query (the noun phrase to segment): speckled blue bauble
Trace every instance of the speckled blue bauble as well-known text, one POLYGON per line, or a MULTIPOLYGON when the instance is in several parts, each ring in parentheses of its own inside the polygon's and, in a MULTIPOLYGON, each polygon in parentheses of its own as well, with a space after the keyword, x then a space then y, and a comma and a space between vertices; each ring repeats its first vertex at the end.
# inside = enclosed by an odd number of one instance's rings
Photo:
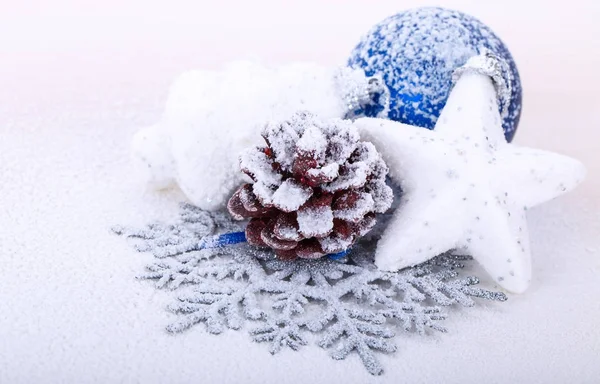
POLYGON ((437 8, 419 8, 399 13, 384 20, 372 28, 352 52, 348 62, 350 66, 363 68, 368 76, 381 75, 390 91, 390 106, 388 117, 393 120, 412 125, 433 129, 449 95, 452 83, 451 79, 453 71, 464 64, 471 57, 479 54, 482 48, 486 48, 508 63, 512 76, 511 84, 512 90, 508 107, 503 115, 503 126, 506 139, 510 142, 514 136, 520 118, 522 98, 522 91, 520 79, 514 60, 505 45, 490 29, 478 20, 461 12, 437 8))

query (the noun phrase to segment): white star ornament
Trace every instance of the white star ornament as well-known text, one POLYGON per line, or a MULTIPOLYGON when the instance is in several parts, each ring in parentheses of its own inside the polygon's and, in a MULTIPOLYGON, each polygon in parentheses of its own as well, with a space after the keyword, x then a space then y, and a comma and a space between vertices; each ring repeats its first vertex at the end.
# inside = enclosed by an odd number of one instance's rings
POLYGON ((388 120, 366 118, 355 121, 363 139, 371 141, 382 154, 390 169, 390 178, 401 186, 403 193, 399 208, 378 243, 376 254, 376 264, 380 269, 393 271, 416 265, 452 249, 462 249, 475 258, 498 284, 508 291, 519 293, 525 291, 531 281, 531 259, 526 218, 528 208, 552 199, 574 188, 585 177, 585 168, 579 161, 559 154, 508 144, 504 137, 494 83, 488 75, 465 71, 457 80, 433 131, 388 120))

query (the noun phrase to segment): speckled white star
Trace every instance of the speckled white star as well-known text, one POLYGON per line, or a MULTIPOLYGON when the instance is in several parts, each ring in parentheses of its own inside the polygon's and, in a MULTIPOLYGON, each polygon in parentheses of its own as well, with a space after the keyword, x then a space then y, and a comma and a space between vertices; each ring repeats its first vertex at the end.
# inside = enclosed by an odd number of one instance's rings
POLYGON ((544 151, 508 144, 504 138, 494 85, 490 77, 482 74, 466 72, 457 81, 433 131, 380 119, 362 119, 355 121, 363 138, 374 143, 390 167, 390 177, 401 186, 404 193, 399 208, 378 244, 376 263, 379 268, 386 270, 396 270, 421 263, 451 249, 463 249, 477 260, 491 276, 506 290, 521 294, 528 286, 531 279, 531 259, 525 211, 530 207, 552 199, 574 188, 585 177, 585 168, 578 160, 544 151))

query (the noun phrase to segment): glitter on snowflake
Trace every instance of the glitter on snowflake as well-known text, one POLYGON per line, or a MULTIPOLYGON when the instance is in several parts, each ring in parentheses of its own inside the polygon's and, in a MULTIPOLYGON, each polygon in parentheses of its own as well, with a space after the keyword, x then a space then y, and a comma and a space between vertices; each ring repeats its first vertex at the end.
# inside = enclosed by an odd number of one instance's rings
POLYGON ((383 374, 383 367, 375 354, 396 352, 396 329, 426 334, 427 329, 446 332, 441 323, 448 315, 441 307, 458 304, 467 307, 475 305, 474 298, 502 301, 507 300, 504 294, 475 287, 479 280, 474 277, 461 277, 459 271, 470 258, 462 256, 442 255, 418 266, 397 272, 383 272, 373 266, 371 244, 356 244, 349 256, 340 262, 328 259, 283 261, 275 258, 272 252, 245 245, 241 246, 199 250, 202 238, 209 235, 239 230, 240 226, 222 213, 208 213, 190 205, 183 205, 181 221, 173 225, 155 224, 141 230, 118 227, 116 233, 139 240, 137 250, 152 252, 157 258, 139 278, 155 280, 158 288, 168 287, 178 292, 176 301, 168 308, 180 317, 166 328, 168 332, 178 333, 202 323, 210 334, 220 334, 228 329, 239 330, 247 324, 252 340, 269 344, 271 353, 275 354, 285 347, 297 350, 315 340, 320 347, 329 350, 332 358, 338 361, 355 352, 372 375, 383 374))

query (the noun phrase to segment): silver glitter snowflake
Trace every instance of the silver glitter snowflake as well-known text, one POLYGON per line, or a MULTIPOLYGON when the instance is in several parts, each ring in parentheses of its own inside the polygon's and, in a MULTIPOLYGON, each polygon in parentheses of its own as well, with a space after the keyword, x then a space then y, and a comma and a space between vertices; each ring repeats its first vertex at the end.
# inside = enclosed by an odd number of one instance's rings
POLYGON ((178 333, 203 322, 209 333, 219 334, 228 329, 239 330, 248 322, 250 335, 254 341, 268 343, 273 354, 285 347, 297 350, 316 337, 318 345, 331 351, 332 358, 339 360, 346 358, 351 352, 356 352, 367 370, 374 375, 382 374, 383 368, 376 356, 376 352, 393 353, 397 348, 394 342, 397 329, 425 334, 427 329, 446 332, 440 322, 448 316, 441 308, 457 304, 467 307, 474 306, 474 297, 505 302, 506 295, 475 287, 479 280, 474 277, 461 277, 458 272, 470 258, 446 254, 415 267, 392 273, 378 270, 372 262, 372 244, 358 244, 343 261, 329 259, 282 261, 275 259, 270 251, 255 249, 245 244, 214 249, 198 249, 202 237, 242 229, 223 213, 208 213, 189 205, 183 205, 180 221, 173 225, 155 224, 139 231, 120 227, 113 230, 118 234, 138 239, 137 250, 152 252, 157 259, 139 278, 155 280, 158 288, 170 288, 178 292, 176 301, 168 308, 181 316, 166 328, 168 332, 178 333))

